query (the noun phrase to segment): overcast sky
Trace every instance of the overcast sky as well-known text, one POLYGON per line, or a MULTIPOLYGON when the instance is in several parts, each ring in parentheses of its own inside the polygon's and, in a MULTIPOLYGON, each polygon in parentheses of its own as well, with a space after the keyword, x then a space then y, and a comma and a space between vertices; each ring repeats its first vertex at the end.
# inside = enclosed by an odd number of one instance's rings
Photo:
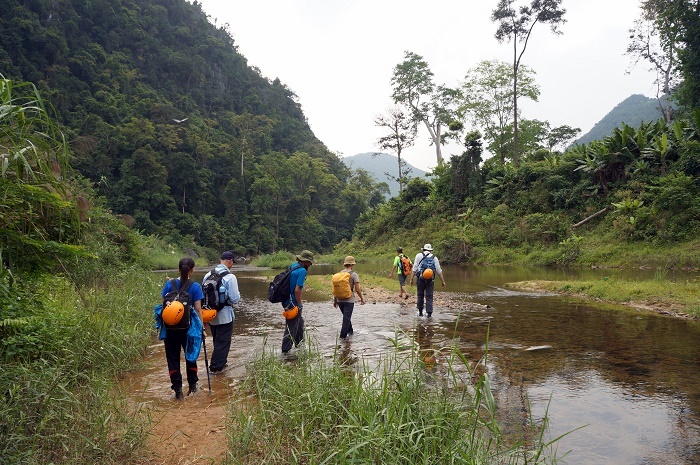
MULTIPOLYGON (((410 0, 198 0, 217 25, 227 24, 240 53, 268 79, 278 78, 296 94, 313 132, 332 151, 344 157, 377 150, 376 141, 383 132, 374 125, 374 118, 392 106, 390 80, 395 66, 403 61, 405 50, 423 56, 434 74, 435 83, 455 87, 463 80, 467 71, 482 60, 500 60, 512 62, 512 43, 499 44, 494 37, 497 27, 489 18, 498 0, 434 0, 430 2, 410 0)), ((624 53, 628 44, 629 31, 638 15, 639 0, 564 0, 561 5, 567 10, 561 36, 553 34, 545 23, 536 25, 521 63, 536 71, 536 81, 542 91, 538 102, 521 101, 522 118, 548 120, 553 127, 566 124, 586 132, 616 105, 632 94, 655 95, 654 76, 643 62, 633 67, 630 58, 624 53)), ((421 138, 405 155, 406 160, 420 169, 429 170, 436 165, 435 150, 429 143, 425 127, 420 127, 421 138)), ((445 157, 462 152, 457 146, 449 146, 442 151, 445 157)))

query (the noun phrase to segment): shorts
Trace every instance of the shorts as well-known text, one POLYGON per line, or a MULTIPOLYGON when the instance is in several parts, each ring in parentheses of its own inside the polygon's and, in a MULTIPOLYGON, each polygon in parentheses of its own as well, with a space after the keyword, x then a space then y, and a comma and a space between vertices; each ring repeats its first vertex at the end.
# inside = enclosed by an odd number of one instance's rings
POLYGON ((398 275, 398 280, 401 286, 405 286, 406 275, 403 274, 403 272, 399 272, 398 275))

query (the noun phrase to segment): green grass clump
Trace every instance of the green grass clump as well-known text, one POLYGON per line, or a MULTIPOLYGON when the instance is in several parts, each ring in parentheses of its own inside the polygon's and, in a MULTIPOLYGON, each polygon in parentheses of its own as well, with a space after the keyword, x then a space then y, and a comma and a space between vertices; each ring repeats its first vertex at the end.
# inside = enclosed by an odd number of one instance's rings
POLYGON ((289 266, 295 259, 295 254, 287 251, 279 251, 272 254, 267 254, 259 256, 253 259, 252 264, 256 266, 267 267, 275 269, 283 269, 289 266))
POLYGON ((342 357, 337 356, 329 363, 310 348, 292 362, 286 363, 265 350, 251 366, 249 376, 244 387, 251 395, 241 397, 231 405, 228 424, 230 462, 238 464, 287 464, 291 463, 328 464, 382 463, 399 464, 474 464, 543 463, 545 447, 541 435, 530 440, 527 447, 506 442, 495 418, 496 410, 487 375, 472 376, 465 358, 456 350, 448 359, 448 376, 437 377, 429 374, 417 353, 389 356, 375 367, 365 364, 355 370, 344 366, 342 357))
POLYGON ((33 299, 43 305, 25 307, 25 315, 4 321, 0 328, 0 410, 0 463, 109 464, 123 463, 133 458, 146 435, 148 417, 131 405, 113 389, 119 374, 132 369, 141 358, 153 334, 152 308, 157 298, 160 286, 148 271, 121 270, 113 273, 104 287, 78 288, 59 276, 36 278, 33 299))
POLYGON ((674 280, 668 279, 663 271, 659 271, 653 279, 636 280, 608 277, 599 280, 589 281, 530 281, 518 283, 508 283, 506 287, 551 291, 578 295, 589 298, 593 298, 615 303, 627 304, 633 302, 662 310, 666 309, 677 312, 686 313, 694 318, 700 318, 700 282, 696 280, 674 280))

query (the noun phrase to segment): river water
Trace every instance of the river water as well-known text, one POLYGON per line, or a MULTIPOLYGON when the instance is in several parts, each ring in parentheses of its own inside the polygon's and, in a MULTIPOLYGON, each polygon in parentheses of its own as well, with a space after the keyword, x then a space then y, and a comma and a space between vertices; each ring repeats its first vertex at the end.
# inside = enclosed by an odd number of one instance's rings
MULTIPOLYGON (((432 319, 416 317, 416 309, 401 302, 356 304, 353 316, 354 335, 339 343, 337 336, 342 318, 325 295, 304 292, 307 337, 326 357, 341 356, 350 364, 377 358, 395 349, 397 338, 437 357, 434 370, 439 373, 441 362, 454 343, 474 362, 483 358, 488 345, 486 369, 491 377, 496 400, 505 417, 511 412, 519 416, 528 404, 536 421, 548 413, 550 438, 572 432, 557 442, 558 457, 568 453, 561 462, 573 465, 628 464, 700 464, 700 323, 656 314, 634 308, 587 302, 571 297, 505 290, 503 283, 535 279, 591 278, 600 279, 622 273, 616 270, 561 270, 494 267, 472 268, 444 266, 448 292, 456 292, 466 305, 452 305, 448 308, 436 307, 432 319), (467 306, 467 301, 485 304, 479 307, 467 306)), ((237 306, 229 368, 221 375, 212 377, 212 389, 217 397, 245 377, 245 363, 265 346, 279 351, 284 325, 280 305, 266 302, 267 281, 274 271, 235 266, 243 301, 237 306)), ((147 401, 166 402, 172 396, 164 369, 145 375, 148 384, 147 401)), ((355 269, 359 274, 388 273, 387 265, 361 263, 355 269)), ((337 266, 314 265, 309 272, 323 275, 336 271, 337 266)), ((164 359, 160 345, 152 346, 151 357, 164 359)), ((634 274, 654 277, 654 271, 639 270, 634 274)), ((688 279, 686 272, 665 278, 688 279)))

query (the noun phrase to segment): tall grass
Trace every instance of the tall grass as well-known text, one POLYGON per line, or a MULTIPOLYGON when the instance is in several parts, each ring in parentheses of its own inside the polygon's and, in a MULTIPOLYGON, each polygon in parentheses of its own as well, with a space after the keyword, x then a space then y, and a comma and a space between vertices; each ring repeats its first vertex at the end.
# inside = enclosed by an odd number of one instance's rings
POLYGON ((228 424, 230 464, 285 464, 294 463, 317 464, 384 463, 391 464, 492 464, 542 463, 557 460, 544 453, 550 445, 543 442, 543 435, 533 434, 527 445, 506 440, 496 419, 496 408, 486 373, 474 378, 466 358, 455 349, 447 362, 448 376, 431 376, 418 353, 388 355, 374 367, 364 363, 355 371, 344 366, 342 358, 338 356, 329 364, 310 348, 291 363, 283 363, 272 352, 266 351, 251 365, 247 385, 251 397, 241 396, 231 407, 228 424))
POLYGON ((0 463, 110 464, 123 463, 134 455, 145 436, 148 417, 129 404, 112 389, 119 373, 132 369, 142 356, 152 334, 152 300, 142 296, 157 296, 159 285, 148 273, 125 270, 113 273, 107 287, 84 290, 80 293, 67 280, 57 277, 36 280, 35 298, 43 301, 42 311, 28 316, 23 326, 6 328, 1 342, 0 389, 0 463))

